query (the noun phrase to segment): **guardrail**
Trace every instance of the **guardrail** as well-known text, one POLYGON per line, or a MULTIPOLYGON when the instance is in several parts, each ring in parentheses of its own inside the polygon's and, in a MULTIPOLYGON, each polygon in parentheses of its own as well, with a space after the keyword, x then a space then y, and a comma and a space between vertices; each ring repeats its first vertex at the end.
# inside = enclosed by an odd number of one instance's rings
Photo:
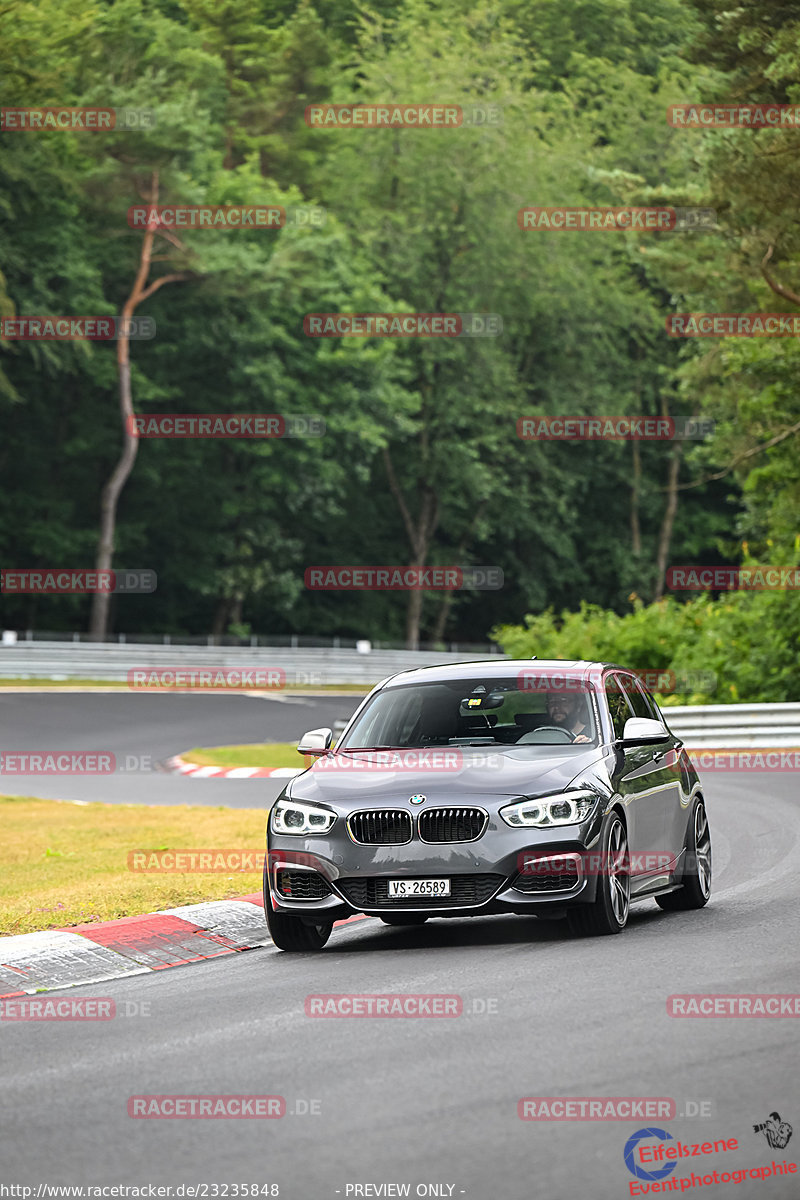
POLYGON ((415 651, 374 649, 366 654, 353 648, 272 646, 236 647, 184 645, 23 641, 0 646, 0 677, 65 680, 70 679, 94 679, 112 682, 129 680, 129 672, 140 669, 157 671, 203 669, 219 671, 284 671, 286 685, 361 684, 369 688, 387 676, 406 669, 506 657, 498 651, 494 654, 459 651, 415 651))
MULTIPOLYGON (((402 670, 467 661, 506 658, 499 651, 494 654, 451 651, 372 650, 369 654, 348 648, 322 647, 216 647, 185 645, 87 643, 21 641, 0 647, 0 677, 65 680, 79 678, 125 682, 134 669, 157 670, 188 669, 284 671, 286 685, 360 684, 368 689, 381 679, 402 670)), ((800 703, 666 706, 663 711, 671 729, 691 748, 800 748, 800 703)))
POLYGON ((668 706, 662 708, 670 729, 685 741, 689 748, 763 748, 800 747, 800 703, 761 703, 699 706, 668 706))
MULTIPOLYGON (((7 630, 2 631, 2 645, 23 642, 62 644, 100 644, 105 646, 130 645, 254 648, 327 648, 352 650, 366 653, 371 650, 406 651, 405 642, 397 640, 372 640, 350 637, 295 634, 252 634, 246 637, 236 637, 232 635, 180 635, 124 632, 110 633, 99 639, 85 631, 7 630)), ((420 641, 417 649, 421 651, 450 652, 472 654, 493 654, 497 652, 496 644, 485 642, 480 643, 440 640, 433 642, 420 641)))

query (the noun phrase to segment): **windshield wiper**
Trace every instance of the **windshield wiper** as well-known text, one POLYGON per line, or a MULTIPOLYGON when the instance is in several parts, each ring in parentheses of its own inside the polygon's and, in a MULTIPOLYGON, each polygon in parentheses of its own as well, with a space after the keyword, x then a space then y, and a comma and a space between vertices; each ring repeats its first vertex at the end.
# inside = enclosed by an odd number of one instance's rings
POLYGON ((351 747, 347 746, 335 751, 341 753, 365 752, 394 751, 409 749, 409 747, 383 746, 371 746, 361 747, 362 746, 351 747))

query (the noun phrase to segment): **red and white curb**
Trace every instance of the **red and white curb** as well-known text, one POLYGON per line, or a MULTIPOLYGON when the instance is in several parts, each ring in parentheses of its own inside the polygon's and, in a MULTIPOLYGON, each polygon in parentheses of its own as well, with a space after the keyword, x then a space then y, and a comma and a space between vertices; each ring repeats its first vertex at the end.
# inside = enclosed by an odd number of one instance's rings
POLYGON ((302 773, 305 768, 267 768, 249 767, 227 768, 211 766, 203 766, 189 762, 177 755, 165 761, 164 766, 167 771, 195 778, 215 778, 238 779, 271 778, 292 778, 302 773))
MULTIPOLYGON (((265 778, 290 779, 302 774, 307 768, 266 768, 248 767, 226 768, 214 766, 203 766, 188 761, 179 756, 174 756, 164 761, 163 768, 169 772, 193 778, 240 779, 261 779, 265 778)), ((698 754, 697 750, 686 748, 690 756, 698 754)))
MULTIPOLYGON (((67 929, 43 931, 0 938, 0 999, 145 974, 175 966, 201 961, 271 944, 263 910, 260 892, 235 899, 212 901, 105 922, 83 924, 67 929)), ((347 920, 365 919, 359 914, 347 920)))

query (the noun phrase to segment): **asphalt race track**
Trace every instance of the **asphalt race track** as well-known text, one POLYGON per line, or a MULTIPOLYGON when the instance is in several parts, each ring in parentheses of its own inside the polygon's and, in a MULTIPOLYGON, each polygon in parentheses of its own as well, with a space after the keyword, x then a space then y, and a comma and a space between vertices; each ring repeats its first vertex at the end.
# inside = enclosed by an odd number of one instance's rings
POLYGON ((122 691, 102 693, 0 693, 0 747, 15 751, 105 751, 115 754, 117 769, 113 776, 0 775, 4 793, 60 799, 127 803, 217 805, 260 808, 277 797, 286 780, 256 779, 191 779, 157 770, 158 764, 192 747, 271 741, 295 741, 308 729, 333 725, 334 720, 348 718, 360 700, 360 695, 259 697, 242 694, 214 694, 194 693, 157 695, 122 691))
MULTIPOLYGON (((800 823, 797 780, 791 774, 715 774, 704 778, 714 846, 716 887, 706 910, 666 915, 651 901, 633 908, 629 927, 618 937, 573 941, 562 923, 502 917, 431 921, 420 929, 392 929, 371 918, 340 926, 320 955, 288 955, 269 948, 48 996, 112 996, 121 1015, 107 1022, 0 1022, 2 1175, 37 1184, 229 1184, 277 1184, 282 1200, 314 1200, 404 1194, 395 1190, 352 1190, 357 1185, 411 1185, 408 1194, 487 1200, 602 1200, 630 1195, 624 1143, 639 1127, 662 1127, 686 1145, 736 1137, 739 1148, 677 1163, 675 1179, 796 1160, 800 1128, 797 1022, 789 1018, 686 1018, 668 1017, 665 1002, 671 993, 791 993, 799 991, 800 879, 795 865, 800 823), (259 1094, 285 1097, 287 1114, 279 1120, 141 1120, 127 1116, 128 1097, 145 1094, 259 1094), (305 997, 325 993, 445 993, 463 997, 463 1015, 448 1019, 320 1019, 304 1015, 305 997), (678 1115, 672 1121, 520 1121, 517 1101, 529 1097, 674 1097, 678 1115), (776 1110, 796 1131, 786 1150, 772 1150, 753 1128, 776 1110), (690 1120, 686 1110, 712 1113, 690 1120)), ((6 746, 58 744, 121 746, 163 756, 198 743, 284 738, 344 714, 348 701, 321 699, 302 707, 235 698, 2 697, 6 746)), ((243 782, 191 781, 163 775, 147 802, 262 803, 265 789, 243 782)), ((798 1175, 691 1187, 687 1195, 787 1198, 800 1195, 798 1175)), ((69 792, 86 799, 127 799, 124 776, 101 781, 73 780, 69 792)), ((38 794, 65 794, 62 780, 55 783, 38 794)))

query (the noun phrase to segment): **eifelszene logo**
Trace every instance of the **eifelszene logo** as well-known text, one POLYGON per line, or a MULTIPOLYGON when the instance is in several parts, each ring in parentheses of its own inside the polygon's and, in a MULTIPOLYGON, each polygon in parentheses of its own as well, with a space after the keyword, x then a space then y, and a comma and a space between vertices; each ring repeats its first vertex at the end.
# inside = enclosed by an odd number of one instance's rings
POLYGON ((655 1170, 647 1170, 635 1161, 635 1153, 639 1143, 643 1140, 651 1141, 656 1139, 660 1141, 673 1140, 670 1133, 662 1129, 653 1127, 636 1130, 627 1140, 624 1149, 624 1158, 627 1169, 637 1178, 649 1181, 663 1179, 674 1171, 677 1164, 673 1162, 660 1167, 655 1170))

